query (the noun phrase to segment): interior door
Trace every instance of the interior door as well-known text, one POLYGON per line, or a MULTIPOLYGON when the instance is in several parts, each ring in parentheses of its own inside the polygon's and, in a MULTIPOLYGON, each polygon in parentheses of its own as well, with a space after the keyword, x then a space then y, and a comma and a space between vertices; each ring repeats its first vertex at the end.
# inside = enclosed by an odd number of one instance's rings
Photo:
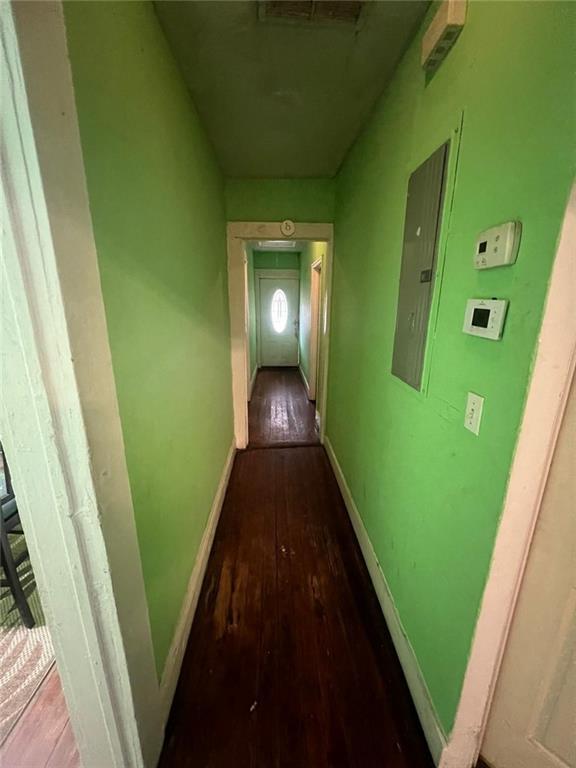
POLYGON ((259 282, 259 321, 260 365, 265 366, 297 366, 299 361, 298 356, 298 341, 299 293, 299 280, 295 278, 279 277, 260 277, 259 282))
POLYGON ((576 439, 576 390, 573 382, 549 474, 517 606, 489 718, 482 754, 493 768, 576 768, 576 439))

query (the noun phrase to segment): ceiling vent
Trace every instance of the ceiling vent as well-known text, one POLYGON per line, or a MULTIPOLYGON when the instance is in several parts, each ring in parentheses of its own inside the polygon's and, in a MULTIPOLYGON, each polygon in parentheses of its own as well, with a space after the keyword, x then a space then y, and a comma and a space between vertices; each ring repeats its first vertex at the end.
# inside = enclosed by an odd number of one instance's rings
POLYGON ((342 22, 352 24, 357 24, 366 0, 261 0, 258 4, 260 21, 282 21, 287 22, 310 23, 342 22))

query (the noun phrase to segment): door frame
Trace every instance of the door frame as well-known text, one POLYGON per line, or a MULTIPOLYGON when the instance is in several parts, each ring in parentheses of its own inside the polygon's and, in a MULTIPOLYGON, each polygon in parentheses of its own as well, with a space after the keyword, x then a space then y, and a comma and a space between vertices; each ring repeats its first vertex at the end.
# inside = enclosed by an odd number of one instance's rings
POLYGON ((316 390, 318 378, 318 367, 321 362, 319 336, 321 326, 320 317, 322 302, 322 288, 323 268, 322 257, 312 263, 310 267, 310 324, 309 357, 308 397, 312 401, 316 401, 316 390))
POLYGON ((453 730, 441 757, 440 768, 472 768, 478 758, 503 657, 556 444, 576 366, 576 314, 574 310, 574 296, 576 292, 576 264, 573 251, 576 240, 576 183, 570 193, 561 229, 550 281, 529 389, 487 581, 476 626, 453 730))
POLYGON ((299 294, 300 284, 300 274, 299 270, 293 269, 254 269, 255 291, 256 334, 257 342, 257 367, 262 367, 261 338, 261 325, 260 321, 261 313, 260 279, 268 279, 281 278, 294 279, 298 281, 298 303, 300 298, 299 294))
POLYGON ((245 449, 248 443, 248 402, 250 379, 248 326, 248 261, 245 244, 251 240, 293 240, 322 241, 327 243, 325 269, 327 312, 326 330, 322 338, 323 387, 320 396, 320 411, 321 416, 320 439, 324 443, 329 352, 333 239, 333 225, 329 223, 294 223, 292 233, 288 238, 283 234, 281 222, 249 222, 229 222, 227 226, 228 278, 231 342, 231 355, 235 443, 238 449, 245 449))
POLYGON ((147 606, 92 227, 61 3, 5 3, 0 4, 0 60, 3 68, 0 202, 4 227, 0 263, 3 289, 2 350, 6 370, 0 407, 1 432, 37 584, 54 647, 57 664, 80 757, 84 768, 137 768, 156 765, 162 742, 162 716, 147 606))

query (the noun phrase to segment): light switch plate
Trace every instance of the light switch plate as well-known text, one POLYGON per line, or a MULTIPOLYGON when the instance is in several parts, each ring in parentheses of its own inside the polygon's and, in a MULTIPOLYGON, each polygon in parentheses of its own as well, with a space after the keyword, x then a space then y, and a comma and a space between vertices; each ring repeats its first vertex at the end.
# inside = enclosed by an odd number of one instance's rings
POLYGON ((465 428, 472 432, 473 434, 478 435, 480 430, 480 425, 484 403, 484 399, 483 397, 472 392, 468 393, 465 415, 464 424, 465 428))

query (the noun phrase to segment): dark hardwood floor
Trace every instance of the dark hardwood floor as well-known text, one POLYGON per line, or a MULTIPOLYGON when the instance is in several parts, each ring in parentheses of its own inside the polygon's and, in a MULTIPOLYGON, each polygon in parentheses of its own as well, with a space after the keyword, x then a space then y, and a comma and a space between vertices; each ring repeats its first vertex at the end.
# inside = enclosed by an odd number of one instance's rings
POLYGON ((237 455, 196 613, 168 726, 160 768, 431 768, 432 763, 404 678, 334 477, 322 446, 245 451, 237 455))
POLYGON ((258 373, 249 407, 249 448, 288 445, 307 445, 319 443, 318 432, 315 421, 315 404, 309 401, 305 388, 297 368, 261 368, 258 373))
POLYGON ((0 750, 0 768, 80 768, 80 761, 58 673, 54 665, 41 684, 0 750))

